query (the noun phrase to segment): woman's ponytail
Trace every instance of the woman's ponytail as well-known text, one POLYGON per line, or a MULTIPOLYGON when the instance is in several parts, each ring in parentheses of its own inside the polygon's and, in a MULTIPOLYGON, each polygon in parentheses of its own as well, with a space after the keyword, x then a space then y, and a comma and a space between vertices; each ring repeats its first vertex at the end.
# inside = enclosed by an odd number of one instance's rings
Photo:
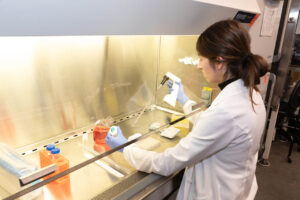
POLYGON ((255 54, 250 53, 243 59, 241 69, 241 76, 240 78, 244 81, 244 85, 249 88, 249 94, 252 105, 255 104, 252 97, 253 95, 253 89, 257 91, 258 91, 258 89, 256 85, 260 84, 260 77, 264 76, 267 73, 268 69, 268 65, 265 59, 258 55, 253 55, 255 54))
POLYGON ((268 65, 265 59, 259 55, 251 54, 248 55, 243 61, 241 69, 242 73, 242 77, 241 77, 244 81, 245 82, 245 86, 251 87, 251 86, 255 87, 254 86, 260 83, 260 77, 264 76, 267 73, 268 69, 268 65))

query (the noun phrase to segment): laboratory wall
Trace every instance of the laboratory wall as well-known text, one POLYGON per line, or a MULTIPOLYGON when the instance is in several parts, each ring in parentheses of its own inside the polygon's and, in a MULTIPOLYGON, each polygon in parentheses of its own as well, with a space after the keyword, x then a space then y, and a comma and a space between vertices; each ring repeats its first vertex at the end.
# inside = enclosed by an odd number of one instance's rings
MULTIPOLYGON (((169 106, 162 101, 164 95, 168 93, 168 89, 166 85, 156 93, 157 85, 168 70, 181 78, 187 93, 192 99, 199 100, 201 96, 201 87, 207 85, 195 65, 179 63, 179 59, 186 57, 192 57, 194 61, 198 58, 195 48, 196 36, 55 36, 50 37, 0 37, 0 142, 6 143, 15 148, 25 146, 63 134, 73 132, 78 129, 90 126, 100 119, 110 116, 115 117, 140 110, 145 106, 157 103, 162 106, 169 106)), ((175 109, 183 111, 178 104, 175 109)))
POLYGON ((261 13, 254 24, 253 24, 249 30, 251 37, 251 49, 253 53, 258 54, 264 57, 270 65, 272 63, 274 55, 274 51, 276 43, 278 32, 280 21, 283 5, 283 0, 276 1, 270 0, 257 0, 258 5, 261 11, 261 13), (263 30, 268 30, 266 31, 263 30))

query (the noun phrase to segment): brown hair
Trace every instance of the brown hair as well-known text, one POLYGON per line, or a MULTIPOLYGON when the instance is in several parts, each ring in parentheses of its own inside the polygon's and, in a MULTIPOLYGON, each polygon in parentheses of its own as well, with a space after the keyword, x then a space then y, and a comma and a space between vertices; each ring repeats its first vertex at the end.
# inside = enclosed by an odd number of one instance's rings
POLYGON ((264 75, 268 69, 268 65, 265 59, 261 56, 252 54, 250 50, 250 42, 251 40, 247 30, 242 27, 237 21, 231 20, 225 20, 216 23, 207 28, 198 38, 196 47, 198 54, 209 59, 212 64, 223 62, 227 63, 227 70, 225 73, 225 77, 230 75, 234 76, 231 78, 239 78, 243 80, 245 86, 249 88, 249 94, 253 108, 253 97, 252 99, 253 89, 259 91, 256 85, 260 83, 260 77, 264 75), (218 57, 222 57, 222 60, 218 60, 218 57))

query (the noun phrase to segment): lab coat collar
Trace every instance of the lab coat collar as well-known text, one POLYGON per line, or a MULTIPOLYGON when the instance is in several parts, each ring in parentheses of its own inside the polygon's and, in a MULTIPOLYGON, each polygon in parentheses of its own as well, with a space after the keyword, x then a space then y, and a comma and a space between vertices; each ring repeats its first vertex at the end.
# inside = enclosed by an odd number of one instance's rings
POLYGON ((248 92, 248 89, 245 85, 244 87, 244 83, 242 79, 237 79, 239 80, 234 81, 226 86, 219 94, 212 103, 213 104, 209 107, 213 107, 219 103, 226 98, 230 98, 230 97, 240 93, 248 92))
POLYGON ((235 81, 239 79, 237 78, 233 78, 229 79, 219 84, 218 85, 221 90, 223 90, 226 86, 235 81))

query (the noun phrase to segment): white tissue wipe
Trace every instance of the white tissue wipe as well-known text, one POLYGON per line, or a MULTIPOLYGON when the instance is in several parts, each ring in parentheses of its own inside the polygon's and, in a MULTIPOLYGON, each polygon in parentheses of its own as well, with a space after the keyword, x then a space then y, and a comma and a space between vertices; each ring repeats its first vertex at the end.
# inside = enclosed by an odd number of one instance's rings
POLYGON ((161 134, 160 135, 164 137, 170 138, 171 139, 175 137, 181 130, 172 126, 168 128, 163 130, 161 134))

